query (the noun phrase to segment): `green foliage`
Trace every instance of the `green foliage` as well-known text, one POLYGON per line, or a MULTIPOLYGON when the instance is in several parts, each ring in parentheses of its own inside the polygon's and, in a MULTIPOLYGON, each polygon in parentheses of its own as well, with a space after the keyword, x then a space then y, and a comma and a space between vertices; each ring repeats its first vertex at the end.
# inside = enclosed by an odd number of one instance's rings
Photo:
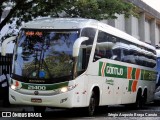
POLYGON ((126 16, 124 17, 129 17, 131 15, 136 15, 136 13, 134 12, 136 8, 132 3, 126 2, 123 0, 77 0, 70 0, 72 1, 72 5, 68 4, 69 7, 68 8, 70 7, 70 9, 66 9, 65 11, 69 17, 80 17, 87 18, 98 19, 98 20, 111 18, 113 19, 118 18, 115 15, 115 13, 119 14, 123 14, 126 16))
POLYGON ((127 17, 132 14, 132 15, 136 15, 134 11, 135 10, 135 6, 133 4, 129 3, 124 0, 2 0, 0 3, 0 13, 10 2, 11 9, 8 15, 0 24, 0 30, 2 29, 5 24, 11 22, 17 18, 16 21, 17 26, 21 26, 22 21, 26 22, 40 16, 42 17, 46 16, 55 17, 79 17, 86 18, 99 19, 97 20, 112 18, 112 19, 116 18, 115 13, 119 14, 123 14, 127 17))

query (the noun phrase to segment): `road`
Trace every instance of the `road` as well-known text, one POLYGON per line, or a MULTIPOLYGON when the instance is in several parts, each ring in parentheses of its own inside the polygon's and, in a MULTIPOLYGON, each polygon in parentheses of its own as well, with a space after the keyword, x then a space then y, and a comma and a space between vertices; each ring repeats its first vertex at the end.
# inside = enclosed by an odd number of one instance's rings
POLYGON ((23 120, 52 120, 50 119, 55 120, 138 120, 160 120, 160 104, 148 104, 142 109, 138 109, 140 110, 128 108, 122 105, 114 106, 109 106, 107 109, 97 113, 95 116, 91 117, 85 117, 84 113, 81 112, 83 111, 77 110, 69 110, 53 109, 49 109, 48 107, 45 114, 37 114, 37 115, 41 117, 33 117, 35 114, 33 116, 33 108, 28 106, 19 106, 13 105, 8 108, 0 107, 0 116, 6 112, 11 112, 12 116, 13 117, 1 117, 0 120, 17 120, 21 119, 21 116, 23 116, 23 120), (20 117, 17 117, 18 116, 20 117))

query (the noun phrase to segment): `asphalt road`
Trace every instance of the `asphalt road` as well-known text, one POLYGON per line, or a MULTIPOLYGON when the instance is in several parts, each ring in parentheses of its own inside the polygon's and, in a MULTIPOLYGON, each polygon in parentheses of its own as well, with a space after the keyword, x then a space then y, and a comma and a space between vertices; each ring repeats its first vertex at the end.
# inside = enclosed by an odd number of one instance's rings
POLYGON ((80 110, 74 110, 76 109, 69 110, 57 109, 53 109, 47 108, 46 113, 44 114, 34 114, 33 109, 32 107, 26 106, 19 106, 13 105, 8 108, 3 108, 5 107, 0 106, 0 116, 1 116, 0 120, 18 120, 23 118, 23 120, 64 120, 138 120, 160 120, 160 104, 152 104, 154 103, 146 105, 143 109, 134 109, 126 107, 123 105, 114 106, 110 106, 106 109, 100 109, 100 110, 96 115, 92 117, 88 117, 84 115, 84 113, 80 110), (11 112, 11 117, 4 117, 7 113, 9 115, 11 112), (3 118, 2 116, 3 115, 3 118))

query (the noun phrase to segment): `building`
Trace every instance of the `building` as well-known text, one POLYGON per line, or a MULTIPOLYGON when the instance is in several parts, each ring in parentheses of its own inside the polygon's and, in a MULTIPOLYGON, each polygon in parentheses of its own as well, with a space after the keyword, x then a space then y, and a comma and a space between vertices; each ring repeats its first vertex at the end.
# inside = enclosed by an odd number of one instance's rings
POLYGON ((144 42, 146 42, 153 45, 153 46, 158 45, 160 45, 160 13, 155 10, 142 1, 140 0, 127 0, 137 6, 138 10, 139 18, 133 17, 135 16, 130 16, 129 18, 125 18, 124 15, 117 15, 118 18, 116 19, 104 20, 103 22, 108 24, 121 30, 144 42))

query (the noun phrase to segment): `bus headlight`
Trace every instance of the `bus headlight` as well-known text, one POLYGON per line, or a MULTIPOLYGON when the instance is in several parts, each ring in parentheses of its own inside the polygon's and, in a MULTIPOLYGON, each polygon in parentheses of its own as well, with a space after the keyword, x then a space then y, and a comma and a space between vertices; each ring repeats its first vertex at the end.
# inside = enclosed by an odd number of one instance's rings
POLYGON ((17 86, 13 84, 9 87, 14 90, 18 90, 21 89, 17 86))
POLYGON ((14 90, 17 90, 21 88, 21 86, 20 82, 14 80, 13 82, 13 79, 10 85, 10 88, 14 90))
POLYGON ((59 90, 63 93, 68 91, 68 87, 62 87, 62 88, 59 90))
POLYGON ((69 86, 66 86, 59 89, 59 92, 62 93, 64 93, 72 90, 78 85, 73 85, 69 86))

